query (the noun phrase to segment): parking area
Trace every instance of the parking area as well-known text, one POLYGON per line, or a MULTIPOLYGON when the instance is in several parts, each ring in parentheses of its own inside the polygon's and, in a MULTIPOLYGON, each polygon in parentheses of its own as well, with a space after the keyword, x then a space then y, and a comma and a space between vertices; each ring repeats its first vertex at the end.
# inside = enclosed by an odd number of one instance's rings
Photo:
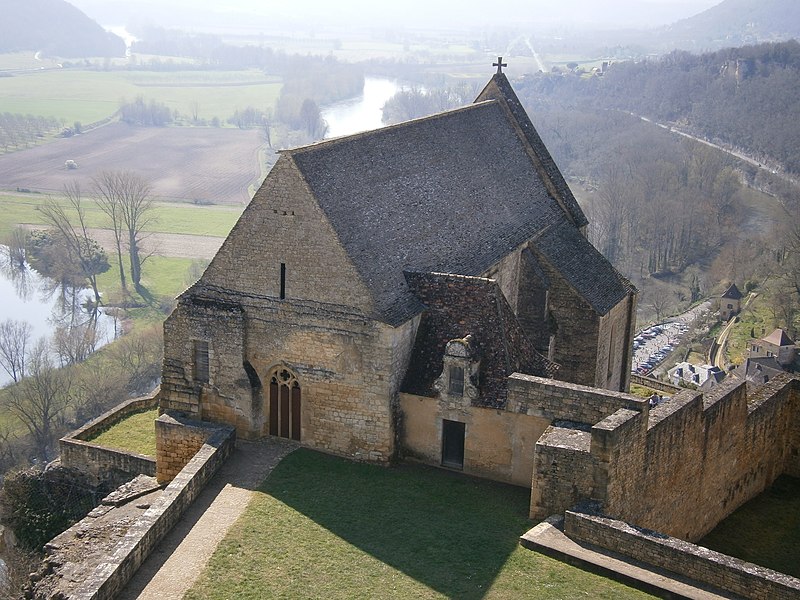
POLYGON ((633 347, 634 353, 632 368, 632 373, 640 375, 648 375, 667 359, 681 341, 689 332, 696 320, 709 311, 712 304, 708 301, 694 307, 688 311, 663 323, 651 326, 640 331, 634 339, 633 347))

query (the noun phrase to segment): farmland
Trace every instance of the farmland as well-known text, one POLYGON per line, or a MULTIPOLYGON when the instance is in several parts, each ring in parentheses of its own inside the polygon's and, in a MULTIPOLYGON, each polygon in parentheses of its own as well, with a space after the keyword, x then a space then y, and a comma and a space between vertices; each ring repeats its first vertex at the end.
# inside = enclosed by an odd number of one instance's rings
POLYGON ((196 112, 198 118, 210 119, 216 116, 223 122, 237 110, 252 106, 263 110, 273 106, 281 88, 281 82, 256 70, 234 71, 171 71, 167 73, 143 71, 110 71, 67 69, 56 69, 30 72, 0 79, 0 113, 8 112, 58 118, 70 126, 75 120, 87 124, 109 117, 115 113, 124 100, 130 101, 139 96, 166 104, 170 109, 184 115, 192 115, 196 112))
POLYGON ((82 135, 56 140, 48 144, 0 156, 0 188, 15 190, 19 188, 59 194, 65 184, 76 181, 86 190, 90 188, 92 178, 107 170, 133 170, 151 183, 153 193, 157 198, 204 203, 244 204, 250 199, 249 188, 258 182, 262 175, 257 153, 263 142, 263 133, 254 129, 242 130, 230 128, 137 128, 116 122, 82 135), (65 160, 75 160, 80 168, 71 170, 65 168, 65 160))

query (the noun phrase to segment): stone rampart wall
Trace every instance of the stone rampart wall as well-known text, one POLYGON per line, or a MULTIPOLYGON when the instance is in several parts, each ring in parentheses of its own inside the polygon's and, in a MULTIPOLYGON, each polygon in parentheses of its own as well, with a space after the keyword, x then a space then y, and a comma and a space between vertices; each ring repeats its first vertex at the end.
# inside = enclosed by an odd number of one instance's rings
POLYGON ((175 414, 164 413, 155 421, 157 457, 157 466, 156 477, 159 483, 170 482, 196 454, 206 441, 215 431, 210 424, 187 419, 175 414))
POLYGON ((106 481, 116 486, 140 474, 152 476, 156 475, 156 462, 154 458, 130 452, 106 448, 85 440, 88 440, 132 414, 157 407, 159 390, 145 396, 127 400, 59 440, 59 448, 61 461, 64 466, 77 468, 93 476, 99 481, 106 481))
POLYGON ((102 564, 87 578, 85 583, 70 597, 74 600, 110 600, 116 597, 154 548, 179 519, 234 449, 235 433, 230 426, 216 426, 215 430, 196 454, 166 488, 161 496, 131 527, 106 562, 102 564))
POLYGON ((800 580, 793 577, 697 546, 689 542, 649 530, 633 527, 626 523, 596 514, 576 510, 565 512, 565 533, 571 538, 629 556, 743 597, 758 600, 788 600, 800 597, 800 580))
POLYGON ((655 407, 627 395, 597 390, 516 374, 509 379, 509 410, 557 421, 592 423, 588 458, 585 449, 554 443, 545 436, 536 446, 531 515, 537 519, 562 511, 578 489, 583 497, 600 501, 606 515, 687 540, 698 540, 743 503, 764 491, 781 473, 794 474, 800 472, 800 418, 799 381, 785 374, 748 394, 745 383, 726 383, 705 394, 686 390, 655 407), (580 464, 592 468, 592 485, 587 487, 585 471, 561 468, 572 456, 580 464))
POLYGON ((683 392, 646 413, 633 413, 623 410, 592 428, 592 452, 602 469, 607 469, 606 481, 598 475, 593 497, 604 502, 604 512, 614 517, 687 540, 699 539, 737 508, 766 489, 780 474, 796 472, 799 443, 794 424, 800 411, 797 399, 797 381, 782 375, 747 397, 745 383, 723 385, 704 396, 696 392, 683 392))
POLYGON ((508 379, 508 411, 540 417, 552 421, 562 420, 591 424, 597 423, 621 408, 627 408, 639 411, 647 411, 647 401, 625 393, 611 391, 516 373, 508 379))
POLYGON ((594 484, 593 480, 596 467, 595 460, 590 452, 591 434, 585 431, 563 427, 550 426, 536 443, 531 490, 531 518, 542 519, 554 513, 560 514, 584 498, 591 497, 594 484))
POLYGON ((668 394, 675 394, 681 392, 682 388, 661 381, 654 378, 631 374, 630 379, 630 383, 645 386, 657 390, 665 392, 668 394))

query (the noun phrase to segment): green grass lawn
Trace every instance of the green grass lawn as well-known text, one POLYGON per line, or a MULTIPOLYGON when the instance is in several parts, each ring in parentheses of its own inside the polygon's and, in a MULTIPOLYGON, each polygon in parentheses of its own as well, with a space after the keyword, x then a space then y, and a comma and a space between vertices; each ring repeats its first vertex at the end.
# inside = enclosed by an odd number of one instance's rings
POLYGON ((745 504, 723 521, 710 533, 697 544, 796 577, 800 577, 800 479, 781 475, 771 487, 758 497, 745 504))
POLYGON ((146 411, 132 414, 103 432, 87 441, 108 448, 117 449, 154 457, 156 453, 155 428, 154 422, 158 415, 158 408, 146 411))
POLYGON ((187 599, 304 598, 615 598, 643 598, 647 595, 519 547, 518 537, 534 524, 527 519, 530 491, 424 467, 407 465, 389 469, 299 449, 282 461, 259 489, 247 509, 217 549, 204 573, 187 595, 187 599))
MULTIPOLYGON (((158 202, 154 204, 153 219, 145 230, 155 232, 205 235, 219 237, 226 237, 240 215, 244 207, 240 206, 199 206, 187 203, 172 203, 158 202)), ((21 223, 39 224, 43 222, 41 215, 37 208, 47 200, 47 194, 0 194, 0 209, 4 215, 0 223, 0 240, 11 232, 14 226, 21 223)), ((88 227, 97 228, 109 228, 108 218, 89 197, 90 190, 85 190, 85 207, 88 227)), ((60 202, 66 201, 56 198, 60 202)))

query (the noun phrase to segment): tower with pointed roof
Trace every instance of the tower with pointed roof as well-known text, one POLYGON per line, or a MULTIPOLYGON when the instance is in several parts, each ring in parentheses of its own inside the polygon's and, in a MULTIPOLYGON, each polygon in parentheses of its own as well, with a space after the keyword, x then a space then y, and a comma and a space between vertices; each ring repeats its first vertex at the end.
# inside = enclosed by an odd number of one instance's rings
MULTIPOLYGON (((420 119, 284 151, 201 278, 178 298, 178 305, 164 324, 165 353, 160 400, 162 409, 235 425, 240 437, 285 436, 315 449, 382 463, 413 446, 419 458, 437 463, 439 452, 449 451, 448 465, 483 474, 492 471, 481 457, 481 448, 516 444, 517 436, 533 442, 549 423, 525 421, 518 435, 487 425, 507 412, 507 377, 518 372, 619 391, 628 389, 637 292, 585 238, 587 220, 500 67, 472 105, 420 119)), ((495 478, 530 485, 531 452, 524 468, 499 467, 495 478)))

